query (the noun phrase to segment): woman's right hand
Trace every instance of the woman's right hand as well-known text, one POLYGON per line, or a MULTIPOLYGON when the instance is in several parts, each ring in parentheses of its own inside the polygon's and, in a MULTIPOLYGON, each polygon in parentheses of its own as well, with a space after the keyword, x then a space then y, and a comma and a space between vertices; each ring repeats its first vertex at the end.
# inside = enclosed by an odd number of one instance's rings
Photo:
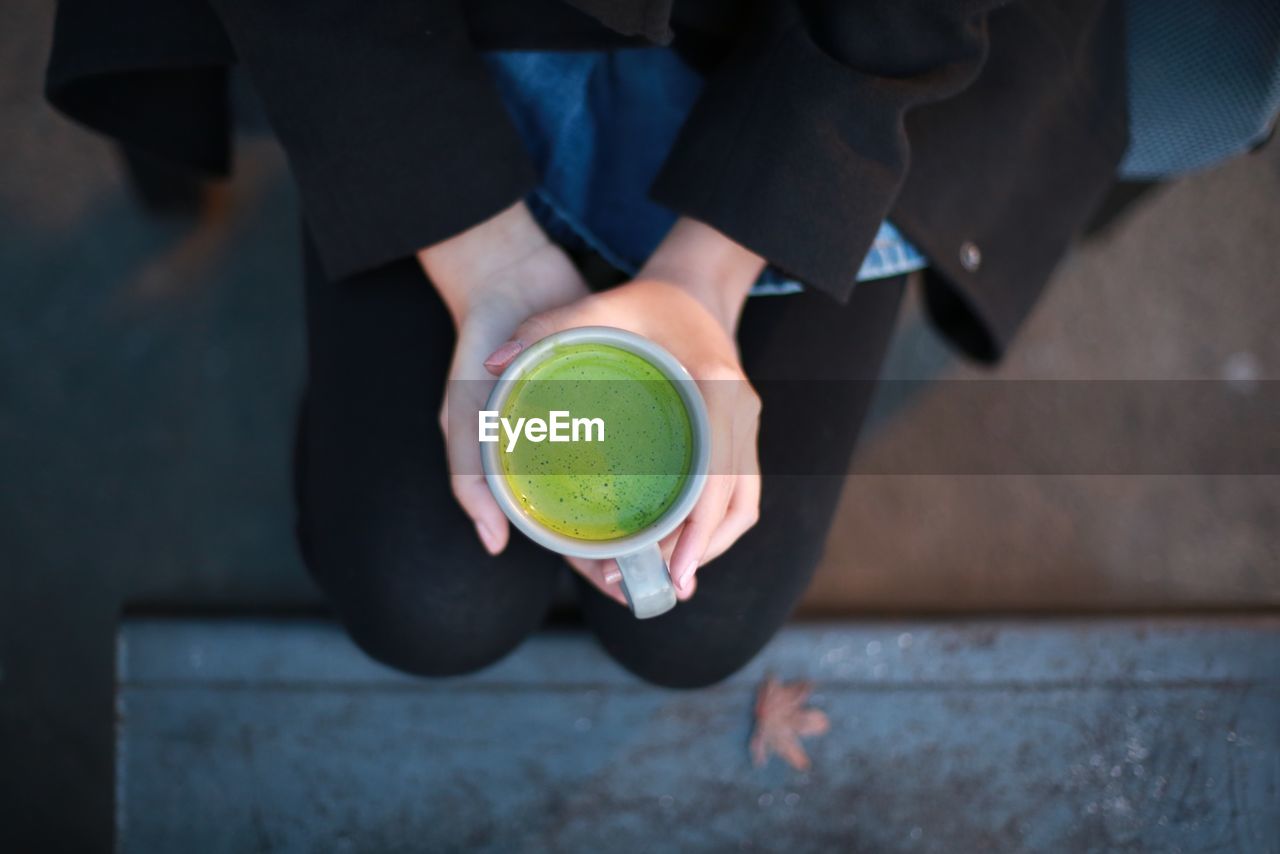
POLYGON ((482 409, 497 378, 484 366, 487 358, 512 337, 518 326, 528 318, 578 300, 589 292, 583 278, 566 254, 546 236, 522 202, 467 231, 418 252, 419 262, 446 304, 454 320, 457 337, 439 420, 445 438, 454 496, 473 523, 485 550, 496 555, 504 549, 509 539, 509 523, 490 492, 482 472, 480 448, 476 432, 476 413, 482 409))

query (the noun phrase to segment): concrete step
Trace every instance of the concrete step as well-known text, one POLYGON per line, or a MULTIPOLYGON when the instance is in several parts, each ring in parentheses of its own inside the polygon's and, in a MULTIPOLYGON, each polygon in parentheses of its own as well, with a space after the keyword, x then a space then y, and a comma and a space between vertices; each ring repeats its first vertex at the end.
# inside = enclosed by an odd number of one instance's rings
POLYGON ((127 621, 118 635, 117 835, 120 851, 284 851, 749 850, 1068 851, 1091 850, 1275 851, 1280 842, 1280 617, 848 623, 789 627, 748 669, 713 690, 677 692, 653 688, 620 671, 584 633, 542 633, 501 664, 475 676, 429 682, 407 678, 364 659, 333 623, 309 621, 127 621), (831 733, 806 743, 814 767, 802 774, 777 761, 753 768, 746 749, 756 686, 767 672, 816 683, 812 702, 830 715, 831 733))

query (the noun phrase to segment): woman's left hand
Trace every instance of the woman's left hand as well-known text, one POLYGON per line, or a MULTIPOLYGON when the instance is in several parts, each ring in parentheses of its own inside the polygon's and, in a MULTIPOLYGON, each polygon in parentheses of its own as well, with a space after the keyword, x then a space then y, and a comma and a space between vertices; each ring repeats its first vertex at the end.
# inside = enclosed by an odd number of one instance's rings
MULTIPOLYGON (((734 338, 737 319, 747 291, 764 262, 703 224, 682 219, 634 281, 526 319, 512 336, 516 346, 504 345, 501 361, 485 362, 496 375, 524 348, 553 333, 582 326, 617 327, 647 337, 671 352, 691 373, 706 401, 711 433, 710 473, 701 497, 683 524, 660 544, 680 600, 694 595, 697 570, 727 550, 758 518, 761 490, 757 443, 761 401, 742 369, 734 338)), ((623 601, 617 584, 621 577, 615 562, 568 558, 575 569, 612 599, 623 601)))

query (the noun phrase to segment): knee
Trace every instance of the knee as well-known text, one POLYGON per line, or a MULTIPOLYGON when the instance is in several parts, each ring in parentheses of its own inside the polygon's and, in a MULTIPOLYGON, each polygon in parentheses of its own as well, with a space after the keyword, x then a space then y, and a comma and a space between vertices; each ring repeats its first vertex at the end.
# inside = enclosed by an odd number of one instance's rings
POLYGON ((480 671, 502 659, 519 645, 524 636, 511 636, 505 633, 477 636, 473 631, 463 635, 418 626, 392 619, 371 626, 367 622, 344 621, 347 632, 354 643, 368 656, 381 664, 410 675, 435 678, 464 675, 480 671))
POLYGON ((295 450, 296 535, 303 559, 355 643, 373 659, 404 672, 426 676, 451 676, 476 671, 504 657, 540 624, 547 610, 555 580, 549 563, 528 566, 529 553, 512 545, 500 559, 489 556, 449 491, 447 474, 410 454, 405 460, 364 436, 350 436, 348 421, 323 408, 318 419, 313 397, 304 408, 295 450), (316 435, 325 438, 323 445, 308 442, 316 435))
POLYGON ((470 591, 422 583, 405 586, 373 583, 334 602, 347 632, 357 646, 374 660, 400 671, 423 677, 440 677, 461 675, 481 670, 510 654, 535 628, 541 617, 530 612, 490 607, 470 591))
MULTIPOLYGON (((647 642, 656 638, 645 639, 626 635, 600 638, 606 650, 617 663, 643 680, 659 687, 687 690, 709 687, 728 679, 753 660, 768 638, 757 641, 722 633, 714 633, 710 637, 699 632, 699 637, 669 637, 661 642, 647 642)), ((663 617, 645 623, 660 623, 663 617)))
POLYGON ((549 606, 551 588, 544 571, 520 565, 519 558, 494 559, 475 548, 464 550, 441 543, 437 549, 417 538, 392 538, 382 537, 329 536, 310 543, 305 558, 354 643, 375 661, 414 675, 436 677, 460 675, 480 670, 508 655, 539 626, 549 606))
POLYGON ((675 666, 671 665, 634 664, 622 661, 623 666, 631 672, 650 684, 660 687, 681 690, 693 690, 711 687, 725 680, 737 672, 751 660, 747 657, 738 662, 728 663, 719 662, 718 666, 690 668, 684 665, 675 666))
POLYGON ((714 686, 736 673, 752 660, 754 653, 731 658, 723 657, 694 661, 648 656, 613 655, 614 659, 626 669, 646 682, 660 687, 683 690, 692 690, 714 686))

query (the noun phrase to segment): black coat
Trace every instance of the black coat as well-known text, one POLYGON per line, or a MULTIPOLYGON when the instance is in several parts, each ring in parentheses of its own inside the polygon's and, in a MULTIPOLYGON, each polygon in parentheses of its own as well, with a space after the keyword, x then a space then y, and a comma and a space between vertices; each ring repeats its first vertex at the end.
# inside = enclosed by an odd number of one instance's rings
POLYGON ((708 75, 708 83, 651 191, 656 201, 709 223, 812 287, 845 299, 880 221, 888 215, 933 262, 925 288, 934 318, 955 341, 978 358, 996 357, 1038 296, 1056 261, 1106 191, 1127 142, 1122 9, 1112 0, 1034 0, 1008 5, 990 0, 183 0, 60 0, 48 80, 48 97, 67 114, 130 145, 207 172, 224 173, 230 163, 226 68, 236 61, 248 71, 290 160, 307 218, 328 273, 336 279, 402 257, 486 219, 530 190, 537 179, 477 51, 496 48, 580 48, 669 43, 708 75))

